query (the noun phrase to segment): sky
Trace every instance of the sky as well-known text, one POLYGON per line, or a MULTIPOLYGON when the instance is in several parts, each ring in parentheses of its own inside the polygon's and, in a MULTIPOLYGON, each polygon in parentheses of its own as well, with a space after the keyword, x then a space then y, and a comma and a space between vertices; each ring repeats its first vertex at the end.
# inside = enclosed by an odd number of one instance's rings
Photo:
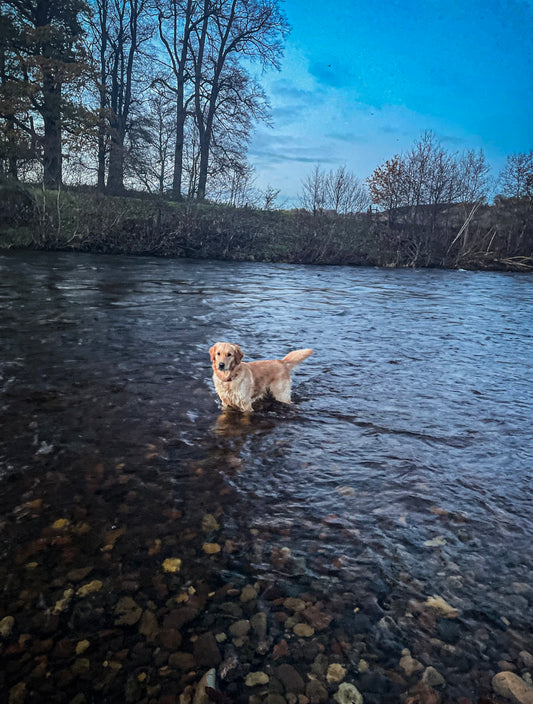
POLYGON ((406 153, 427 130, 431 130, 447 151, 483 150, 495 176, 501 171, 509 154, 533 150, 533 0, 329 0, 287 0, 280 5, 291 27, 279 72, 271 70, 257 77, 266 93, 271 106, 271 126, 258 125, 250 142, 249 159, 256 171, 256 186, 263 191, 269 186, 280 190, 277 207, 297 207, 303 179, 319 164, 326 172, 344 165, 362 181, 394 154, 406 153))

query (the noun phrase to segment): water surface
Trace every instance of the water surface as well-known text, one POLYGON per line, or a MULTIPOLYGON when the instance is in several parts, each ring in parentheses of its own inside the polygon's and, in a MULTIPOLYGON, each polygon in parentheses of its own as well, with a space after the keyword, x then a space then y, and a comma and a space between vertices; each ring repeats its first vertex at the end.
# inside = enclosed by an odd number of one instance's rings
POLYGON ((218 667, 217 687, 234 701, 278 695, 290 703, 293 693, 275 668, 290 664, 306 683, 317 677, 332 698, 339 684, 326 680, 317 663, 323 655, 342 666, 368 702, 394 702, 414 691, 428 665, 436 668, 446 681, 436 687, 445 703, 491 696, 491 677, 506 664, 528 678, 523 651, 533 652, 532 390, 533 275, 229 263, 42 253, 12 253, 0 256, 1 424, 0 457, 3 601, 0 616, 16 619, 3 640, 3 690, 24 691, 27 701, 72 701, 161 701, 190 690, 210 665, 218 667), (218 339, 239 342, 249 360, 282 356, 297 347, 313 347, 316 353, 294 372, 293 406, 265 402, 252 417, 221 413, 211 383, 208 349, 218 339), (255 627, 237 643, 228 630, 233 622, 252 619, 258 611, 267 614, 267 633, 255 627), (184 604, 196 610, 171 641, 169 614, 184 613, 184 604), (295 596, 316 609, 304 617, 283 602, 295 596), (250 688, 244 681, 249 672, 266 671, 270 683, 250 688), (406 647, 421 666, 410 674, 399 662, 406 647), (209 659, 197 645, 214 634, 218 651, 209 659), (120 600, 127 597, 140 609, 121 622, 120 600), (457 611, 448 613, 427 604, 435 594, 457 611), (168 557, 182 560, 178 573, 166 572, 162 565, 168 557), (148 613, 158 625, 148 636, 140 626, 148 613), (240 597, 245 586, 253 585, 257 597, 246 602, 240 597), (312 624, 314 634, 298 636, 297 623, 312 624), (76 652, 78 642, 89 641, 86 652, 76 652), (78 591, 91 583, 95 592, 78 591))

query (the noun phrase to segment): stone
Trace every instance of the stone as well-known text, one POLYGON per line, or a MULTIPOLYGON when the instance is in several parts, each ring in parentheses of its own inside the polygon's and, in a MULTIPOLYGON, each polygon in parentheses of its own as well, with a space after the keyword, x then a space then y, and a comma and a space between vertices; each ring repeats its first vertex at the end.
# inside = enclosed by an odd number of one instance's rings
POLYGON ((310 704, 326 704, 329 698, 327 690, 323 683, 318 680, 313 679, 308 682, 306 686, 305 693, 309 700, 310 704))
POLYGON ((404 650, 401 658, 399 664, 409 678, 414 672, 424 669, 423 665, 417 660, 411 656, 410 652, 406 649, 404 650))
POLYGON ((213 632, 207 632, 200 635, 194 643, 194 655, 196 662, 199 667, 205 667, 210 668, 218 666, 222 660, 221 654, 213 632))
POLYGON ((210 704, 211 700, 206 691, 206 688, 216 689, 216 672, 214 668, 210 668, 203 676, 198 683, 195 690, 193 700, 193 704, 210 704))
POLYGON ((251 627, 253 631, 258 637, 259 639, 263 639, 266 635, 267 629, 267 617, 266 613, 262 612, 257 612, 251 617, 250 622, 251 627))
POLYGON ((76 645, 75 650, 76 655, 80 655, 86 651, 90 646, 90 642, 88 640, 84 639, 79 641, 76 645))
POLYGON ((456 621, 450 620, 447 618, 439 618, 437 622, 437 634, 440 639, 446 643, 455 644, 460 640, 461 634, 460 626, 456 621))
POLYGON ((339 704, 363 704, 363 697, 357 688, 352 683, 343 682, 339 687, 333 698, 339 704))
POLYGON ((250 630, 250 621, 242 619, 230 625, 229 630, 230 634, 235 638, 241 638, 247 635, 250 630))
POLYGON ((256 589, 251 585, 246 585, 242 590, 240 597, 240 602, 246 603, 251 601, 257 598, 258 594, 256 589))
POLYGON ((529 668, 533 668, 533 655, 529 652, 525 650, 521 650, 519 654, 519 660, 523 663, 525 667, 529 668))
POLYGON ((245 681, 245 685, 249 687, 253 687, 259 685, 263 685, 268 683, 270 678, 265 672, 258 671, 252 672, 247 675, 245 681))
POLYGON ((74 674, 78 676, 83 676, 89 673, 90 667, 90 661, 86 658, 77 658, 71 666, 70 670, 74 674))
POLYGON ((313 636, 315 632, 313 628, 309 624, 305 623, 296 623, 293 628, 293 632, 299 637, 309 637, 313 636))
POLYGON ((326 675, 326 679, 328 683, 338 683, 342 681, 345 677, 346 673, 346 669, 341 665, 337 663, 331 663, 328 668, 326 675))
POLYGON ((533 687, 527 683, 520 677, 514 673, 505 671, 507 672, 501 672, 495 675, 492 680, 492 687, 497 694, 512 701, 516 704, 533 704, 533 687))
POLYGON ((0 622, 0 636, 5 639, 9 637, 12 631, 15 624, 15 618, 9 615, 3 618, 0 622))
POLYGON ((298 598, 288 597, 283 602, 283 606, 287 609, 294 612, 299 612, 303 611, 306 607, 306 602, 302 599, 298 598))
POLYGON ((81 597, 85 597, 92 593, 102 590, 103 584, 101 580, 92 580, 92 581, 78 588, 76 594, 81 597))
POLYGON ((21 704, 25 701, 27 690, 26 682, 19 682, 10 689, 9 694, 9 704, 21 704))
POLYGON ((277 678, 283 683, 286 692, 299 694, 300 693, 304 693, 305 685, 301 676, 293 666, 289 664, 282 664, 277 667, 275 671, 277 678))
POLYGON ((140 620, 142 613, 142 608, 137 604, 133 598, 129 597, 122 597, 117 604, 114 611, 116 617, 115 621, 115 625, 134 625, 140 620))
POLYGON ((443 676, 434 668, 432 666, 428 666, 425 670, 422 676, 422 681, 430 687, 441 686, 445 684, 445 680, 443 676))
POLYGON ((302 611, 302 614, 308 623, 316 630, 325 630, 330 624, 333 619, 333 617, 325 613, 316 605, 310 605, 302 611))
POLYGON ((193 670, 195 666, 195 660, 193 654, 182 651, 178 651, 170 654, 168 662, 170 667, 184 671, 193 670))
POLYGON ((435 690, 424 683, 420 682, 410 690, 409 694, 405 701, 405 704, 440 704, 441 700, 441 695, 435 690))
POLYGON ((174 573, 179 572, 181 568, 182 562, 181 558, 168 558, 163 561, 162 567, 165 572, 174 573))
POLYGON ((142 635, 150 642, 154 641, 159 631, 158 622, 155 613, 147 609, 143 613, 140 621, 139 628, 139 633, 142 635))

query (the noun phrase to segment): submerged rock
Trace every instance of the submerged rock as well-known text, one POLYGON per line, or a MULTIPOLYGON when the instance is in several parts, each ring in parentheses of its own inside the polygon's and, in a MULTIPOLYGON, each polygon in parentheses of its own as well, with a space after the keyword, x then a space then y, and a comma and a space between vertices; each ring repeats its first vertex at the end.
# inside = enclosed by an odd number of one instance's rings
POLYGON ((363 697, 357 688, 353 684, 344 682, 340 685, 333 698, 339 704, 363 704, 363 697))
POLYGON ((496 674, 492 681, 492 685, 495 692, 501 696, 511 700, 517 704, 533 704, 533 687, 527 683, 520 677, 514 673, 506 671, 496 674))

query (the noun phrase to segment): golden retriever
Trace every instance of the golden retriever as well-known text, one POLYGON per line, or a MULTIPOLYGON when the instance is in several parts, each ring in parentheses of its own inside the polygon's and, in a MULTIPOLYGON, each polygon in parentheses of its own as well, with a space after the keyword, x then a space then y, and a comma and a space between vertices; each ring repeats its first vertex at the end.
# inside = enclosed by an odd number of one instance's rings
POLYGON ((291 403, 291 384, 290 371, 313 353, 313 349, 303 349, 292 351, 281 359, 256 361, 248 363, 242 362, 244 354, 238 344, 219 342, 210 347, 210 354, 213 371, 213 380, 215 388, 224 408, 235 408, 245 412, 251 412, 254 402, 264 397, 269 393, 277 400, 287 404, 291 403))

